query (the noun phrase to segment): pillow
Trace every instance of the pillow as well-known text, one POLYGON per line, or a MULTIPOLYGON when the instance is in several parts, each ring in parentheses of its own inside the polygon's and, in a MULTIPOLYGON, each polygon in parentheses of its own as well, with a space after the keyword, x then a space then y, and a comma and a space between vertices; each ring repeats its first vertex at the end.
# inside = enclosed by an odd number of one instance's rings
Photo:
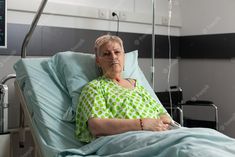
POLYGON ((91 54, 75 52, 67 51, 66 52, 62 52, 58 53, 55 55, 48 61, 47 68, 49 72, 63 91, 69 95, 72 99, 72 104, 64 104, 69 106, 68 107, 68 108, 62 119, 66 121, 74 121, 76 109, 76 106, 78 102, 78 98, 84 85, 85 85, 89 82, 94 79, 99 75, 98 72, 97 67, 95 63, 95 56, 91 54))
MULTIPOLYGON (((72 104, 64 104, 69 106, 62 119, 66 121, 73 122, 75 119, 76 107, 78 103, 78 99, 81 93, 82 88, 89 82, 96 78, 100 75, 97 67, 95 61, 95 54, 91 54, 76 52, 69 51, 63 52, 58 53, 51 58, 48 62, 47 66, 49 72, 63 91, 67 93, 72 99, 72 104)), ((124 78, 133 78, 138 80, 140 84, 144 86, 156 100, 160 103, 160 102, 152 89, 138 65, 138 51, 136 50, 125 54, 125 65, 123 75, 124 78)))

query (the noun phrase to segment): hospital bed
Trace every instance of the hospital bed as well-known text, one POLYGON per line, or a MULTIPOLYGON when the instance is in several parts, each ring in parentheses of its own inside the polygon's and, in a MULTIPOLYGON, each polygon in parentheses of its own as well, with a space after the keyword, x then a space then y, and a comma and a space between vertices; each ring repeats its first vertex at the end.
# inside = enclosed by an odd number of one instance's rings
MULTIPOLYGON (((17 94, 20 99, 21 107, 25 115, 29 120, 29 126, 35 142, 35 155, 43 157, 78 157, 85 156, 89 157, 112 156, 122 157, 125 156, 130 157, 143 156, 172 156, 176 157, 187 156, 215 156, 222 157, 235 155, 235 140, 212 129, 196 128, 192 129, 188 128, 173 129, 168 131, 157 132, 143 131, 133 131, 115 135, 100 137, 96 140, 88 144, 79 142, 75 136, 75 128, 74 117, 76 100, 83 86, 88 82, 99 75, 98 71, 96 68, 94 55, 76 52, 66 51, 68 52, 61 52, 49 58, 28 58, 20 59, 14 66, 16 73, 16 77, 15 86, 17 94)), ((137 79, 150 93, 157 101, 159 101, 155 94, 149 85, 138 65, 138 52, 135 51, 126 53, 124 77, 129 77, 137 79)))
MULTIPOLYGON (((16 80, 15 85, 16 91, 20 99, 21 106, 30 123, 30 127, 33 132, 33 136, 40 151, 41 157, 50 154, 51 157, 54 152, 58 152, 64 149, 81 147, 82 143, 78 142, 74 134, 74 129, 75 125, 72 117, 76 107, 73 107, 73 100, 76 105, 76 100, 83 85, 90 81, 98 76, 98 70, 96 68, 94 55, 67 51, 59 53, 52 57, 48 58, 27 58, 19 60, 14 66, 16 73, 16 80), (47 147, 53 148, 53 152, 47 150, 47 147), (80 71, 86 69, 87 73, 80 71), (83 65, 79 65, 82 61, 83 65), (39 148, 43 146, 45 148, 39 148)), ((138 65, 137 58, 138 60, 138 54, 136 50, 132 52, 126 53, 126 60, 124 76, 138 79, 142 85, 149 89, 153 96, 158 100, 148 83, 138 65)))
MULTIPOLYGON (((192 130, 186 128, 178 129, 174 129, 167 131, 158 133, 142 131, 125 133, 111 136, 101 137, 89 144, 82 143, 77 140, 75 136, 75 126, 74 121, 77 99, 83 86, 88 82, 97 77, 99 73, 96 67, 94 55, 80 52, 61 52, 51 57, 45 58, 26 58, 26 47, 42 11, 46 1, 43 1, 37 15, 24 41, 22 48, 22 57, 14 66, 16 73, 15 89, 17 94, 20 99, 21 109, 28 120, 30 129, 35 143, 35 156, 46 157, 52 157, 56 156, 60 157, 101 156, 167 156, 180 156, 186 154, 200 156, 205 155, 210 152, 202 152, 202 154, 198 151, 191 151, 191 146, 195 146, 204 150, 204 145, 199 142, 204 142, 209 143, 206 150, 209 150, 218 154, 216 150, 220 145, 227 145, 226 149, 220 149, 222 153, 228 156, 235 153, 235 149, 230 146, 235 145, 235 140, 219 133, 213 130, 196 129, 192 130)), ((126 53, 124 77, 129 77, 137 79, 150 93, 154 97, 156 101, 160 102, 144 76, 138 65, 138 51, 126 53)), ((24 124, 21 129, 24 130, 24 124)))

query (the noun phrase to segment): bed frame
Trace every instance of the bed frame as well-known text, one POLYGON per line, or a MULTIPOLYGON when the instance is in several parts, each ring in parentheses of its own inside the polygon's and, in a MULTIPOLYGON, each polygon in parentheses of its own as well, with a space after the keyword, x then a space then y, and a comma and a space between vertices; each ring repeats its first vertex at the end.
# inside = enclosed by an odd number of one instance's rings
MULTIPOLYGON (((29 123, 28 126, 29 124, 30 131, 33 137, 34 145, 34 156, 37 157, 43 157, 42 149, 37 138, 36 137, 34 130, 32 126, 32 116, 34 115, 30 115, 26 103, 25 98, 19 85, 17 81, 15 81, 14 84, 16 93, 20 100, 20 122, 19 135, 20 141, 19 143, 20 147, 24 147, 25 137, 25 129, 26 131, 25 123, 25 119, 27 119, 29 123)), ((43 11, 46 5, 48 0, 42 0, 39 7, 31 24, 29 31, 26 35, 23 42, 21 50, 21 58, 26 58, 26 51, 28 44, 35 29, 43 11)))
POLYGON ((14 84, 17 95, 20 100, 20 104, 21 118, 20 118, 21 120, 20 125, 21 123, 20 132, 20 139, 23 139, 23 141, 20 141, 20 146, 24 147, 24 137, 25 129, 26 129, 24 124, 24 120, 27 119, 29 123, 28 126, 29 124, 30 131, 33 137, 34 145, 34 157, 43 157, 43 155, 41 147, 39 144, 39 142, 34 132, 34 130, 32 126, 32 119, 33 115, 31 115, 27 107, 26 103, 25 98, 19 85, 17 81, 15 81, 14 84))

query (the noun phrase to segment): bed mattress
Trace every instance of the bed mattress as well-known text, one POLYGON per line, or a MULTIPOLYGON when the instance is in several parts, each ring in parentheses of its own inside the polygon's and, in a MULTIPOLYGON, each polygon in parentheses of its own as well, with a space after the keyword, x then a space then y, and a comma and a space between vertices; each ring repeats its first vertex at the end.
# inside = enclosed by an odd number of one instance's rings
POLYGON ((71 98, 64 92, 60 88, 53 79, 47 71, 46 67, 46 63, 49 58, 31 58, 29 59, 22 59, 17 62, 14 66, 16 73, 16 80, 20 87, 27 105, 26 106, 29 112, 32 122, 33 131, 37 139, 41 143, 43 156, 54 156, 59 152, 65 149, 72 148, 80 148, 83 144, 78 141, 75 136, 74 132, 75 124, 63 121, 62 118, 63 114, 71 103, 71 98))

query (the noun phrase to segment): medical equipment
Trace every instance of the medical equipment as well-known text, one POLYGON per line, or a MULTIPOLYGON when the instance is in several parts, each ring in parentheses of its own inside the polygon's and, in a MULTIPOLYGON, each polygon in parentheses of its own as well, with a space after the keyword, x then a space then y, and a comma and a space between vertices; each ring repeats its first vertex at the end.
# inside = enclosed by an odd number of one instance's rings
POLYGON ((8 99, 8 87, 5 83, 9 80, 14 78, 17 76, 14 74, 10 74, 0 80, 0 133, 4 133, 8 132, 8 110, 9 106, 8 99))
POLYGON ((8 89, 7 85, 1 84, 0 85, 0 133, 6 133, 8 130, 8 106, 9 108, 8 103, 8 89))
POLYGON ((169 0, 168 5, 168 21, 167 30, 168 44, 169 52, 168 50, 169 54, 169 57, 168 64, 169 62, 168 69, 167 81, 169 94, 170 110, 170 114, 172 117, 173 113, 173 109, 172 98, 170 90, 171 88, 170 89, 171 84, 170 86, 171 69, 171 55, 172 57, 171 53, 172 55, 171 46, 171 40, 170 38, 171 34, 170 36, 171 26, 172 10, 172 0, 169 0))
POLYGON ((152 89, 154 89, 155 75, 154 77, 155 73, 155 63, 154 65, 155 61, 155 39, 156 41, 155 34, 155 0, 152 0, 152 59, 151 74, 151 83, 152 89))
POLYGON ((0 14, 0 48, 7 48, 7 22, 8 24, 7 19, 7 0, 1 0, 0 3, 0 11, 1 9, 0 14))

